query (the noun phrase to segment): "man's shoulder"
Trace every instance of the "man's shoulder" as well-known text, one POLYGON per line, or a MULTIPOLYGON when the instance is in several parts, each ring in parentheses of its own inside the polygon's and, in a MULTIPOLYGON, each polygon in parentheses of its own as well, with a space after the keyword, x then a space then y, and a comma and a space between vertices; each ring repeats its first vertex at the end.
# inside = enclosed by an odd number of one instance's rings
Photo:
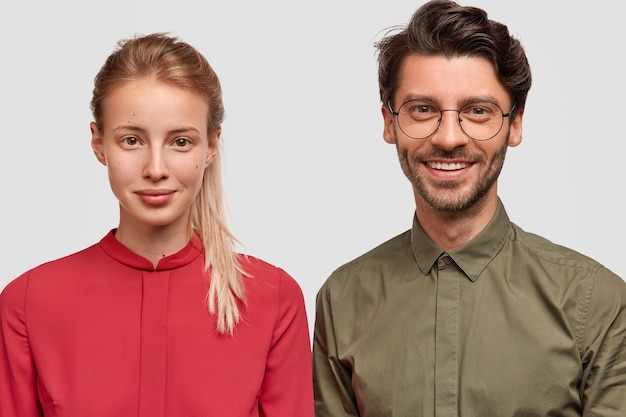
POLYGON ((526 231, 513 223, 513 228, 514 232, 512 240, 524 250, 531 254, 538 260, 551 263, 565 267, 570 267, 581 268, 591 270, 597 270, 603 266, 594 259, 574 249, 554 242, 543 236, 526 231))
POLYGON ((368 279, 373 276, 392 275, 387 272, 393 269, 398 269, 415 262, 411 250, 411 231, 408 230, 382 243, 335 269, 326 282, 326 285, 341 285, 352 278, 357 277, 368 279))
POLYGON ((365 263, 365 264, 373 262, 392 262, 391 258, 404 252, 408 249, 410 249, 410 235, 411 231, 408 230, 382 243, 371 249, 359 256, 337 268, 336 272, 356 267, 365 263))

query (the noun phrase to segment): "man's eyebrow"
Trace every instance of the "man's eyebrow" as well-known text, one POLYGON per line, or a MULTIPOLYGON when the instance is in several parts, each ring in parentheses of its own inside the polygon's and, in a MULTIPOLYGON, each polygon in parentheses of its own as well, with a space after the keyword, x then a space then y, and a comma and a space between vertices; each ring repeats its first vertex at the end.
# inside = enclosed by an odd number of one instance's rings
MULTIPOLYGON (((501 103, 494 95, 486 93, 488 94, 481 94, 462 97, 456 100, 456 105, 459 109, 469 104, 480 102, 491 102, 496 104, 502 108, 505 104, 501 103)), ((438 96, 416 93, 412 92, 405 95, 402 100, 397 106, 399 107, 405 103, 410 101, 417 100, 431 103, 440 108, 443 107, 441 98, 438 96)))

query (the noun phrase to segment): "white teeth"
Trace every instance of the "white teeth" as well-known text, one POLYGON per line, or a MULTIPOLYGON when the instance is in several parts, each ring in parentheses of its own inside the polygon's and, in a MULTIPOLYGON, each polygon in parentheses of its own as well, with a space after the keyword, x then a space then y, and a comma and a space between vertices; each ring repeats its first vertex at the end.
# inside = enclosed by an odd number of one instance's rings
POLYGON ((451 171, 452 170, 456 170, 465 168, 470 164, 457 162, 456 163, 438 162, 428 162, 428 166, 434 169, 451 171))

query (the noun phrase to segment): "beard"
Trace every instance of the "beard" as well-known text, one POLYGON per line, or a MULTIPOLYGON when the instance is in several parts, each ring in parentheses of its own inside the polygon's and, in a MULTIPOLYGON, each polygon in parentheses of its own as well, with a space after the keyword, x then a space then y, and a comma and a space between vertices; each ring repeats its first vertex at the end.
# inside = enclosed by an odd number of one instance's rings
POLYGON ((424 201, 437 211, 453 213, 467 210, 481 200, 497 181, 503 166, 509 141, 508 131, 502 145, 489 161, 483 153, 469 154, 465 148, 458 148, 449 152, 437 148, 424 152, 419 152, 409 156, 408 150, 400 150, 396 136, 396 144, 398 155, 403 172, 412 184, 415 191, 424 201), (456 181, 431 181, 418 173, 422 169, 423 161, 431 158, 447 159, 461 158, 483 166, 485 170, 481 172, 478 179, 468 186, 456 181))

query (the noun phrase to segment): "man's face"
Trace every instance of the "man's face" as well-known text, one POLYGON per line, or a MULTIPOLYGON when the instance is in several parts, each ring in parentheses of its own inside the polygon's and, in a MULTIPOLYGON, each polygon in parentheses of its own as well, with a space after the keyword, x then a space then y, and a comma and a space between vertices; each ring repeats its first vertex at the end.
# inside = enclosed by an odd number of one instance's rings
MULTIPOLYGON (((423 201, 437 211, 456 212, 467 209, 482 198, 497 199, 496 182, 504 162, 507 146, 517 146, 521 141, 521 112, 512 120, 504 117, 502 129, 491 139, 484 141, 473 140, 464 133, 458 122, 459 114, 455 111, 443 111, 440 127, 431 135, 423 139, 411 139, 398 126, 396 118, 387 107, 383 106, 382 111, 384 119, 384 140, 390 143, 395 143, 403 171, 412 183, 418 205, 423 201)), ((477 57, 456 57, 452 58, 412 54, 406 57, 400 72, 398 89, 390 104, 396 112, 406 101, 418 99, 442 110, 458 110, 471 103, 478 101, 489 101, 497 104, 505 114, 510 112, 512 104, 508 93, 499 81, 492 65, 485 59, 477 57)))

